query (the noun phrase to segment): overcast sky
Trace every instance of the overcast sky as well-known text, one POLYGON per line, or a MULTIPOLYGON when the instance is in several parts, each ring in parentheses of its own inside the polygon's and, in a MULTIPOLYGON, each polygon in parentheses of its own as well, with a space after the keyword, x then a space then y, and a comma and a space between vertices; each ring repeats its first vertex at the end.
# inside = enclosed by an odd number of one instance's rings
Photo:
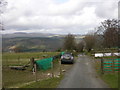
POLYGON ((99 26, 101 22, 107 19, 117 19, 118 17, 118 1, 120 0, 7 0, 8 4, 3 15, 2 16, 4 23, 4 27, 6 30, 1 32, 5 33, 22 32, 34 32, 39 33, 37 32, 44 33, 63 34, 71 33, 78 34, 84 34, 92 30, 93 31, 95 27, 99 26))

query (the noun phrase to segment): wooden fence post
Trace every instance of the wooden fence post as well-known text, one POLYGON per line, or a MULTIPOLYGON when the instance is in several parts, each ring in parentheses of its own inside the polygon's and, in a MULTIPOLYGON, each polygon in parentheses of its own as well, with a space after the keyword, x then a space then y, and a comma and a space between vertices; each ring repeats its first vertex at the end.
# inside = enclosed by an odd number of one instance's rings
POLYGON ((61 68, 61 61, 59 61, 60 73, 60 75, 62 75, 61 68))
POLYGON ((35 76, 35 80, 37 83, 37 66, 38 65, 34 64, 35 76))
POLYGON ((31 58, 30 60, 30 64, 32 69, 34 68, 34 58, 31 58))
POLYGON ((104 66, 103 62, 103 58, 101 58, 101 74, 104 74, 104 70, 103 69, 104 67, 103 64, 104 66))
POLYGON ((53 66, 53 60, 51 63, 51 67, 52 79, 54 77, 54 73, 53 66))

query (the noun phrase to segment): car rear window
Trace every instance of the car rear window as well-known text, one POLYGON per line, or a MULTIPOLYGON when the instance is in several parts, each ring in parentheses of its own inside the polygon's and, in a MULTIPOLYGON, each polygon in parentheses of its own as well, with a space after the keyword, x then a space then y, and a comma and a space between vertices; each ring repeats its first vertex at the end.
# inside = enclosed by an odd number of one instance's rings
POLYGON ((70 54, 65 54, 62 56, 73 56, 70 54))

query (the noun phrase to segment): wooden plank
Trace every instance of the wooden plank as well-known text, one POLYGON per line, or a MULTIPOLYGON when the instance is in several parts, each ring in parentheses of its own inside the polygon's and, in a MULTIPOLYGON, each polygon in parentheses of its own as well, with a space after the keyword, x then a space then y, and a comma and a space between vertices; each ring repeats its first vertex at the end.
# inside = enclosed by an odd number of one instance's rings
POLYGON ((113 60, 117 60, 120 61, 120 58, 116 59, 113 60))
POLYGON ((108 68, 106 67, 112 68, 112 66, 104 66, 104 68, 108 68))
POLYGON ((114 60, 112 59, 104 59, 104 61, 107 60, 114 60))
POLYGON ((111 67, 112 69, 112 66, 102 66, 105 67, 111 67))
POLYGON ((113 71, 103 71, 106 72, 110 72, 111 73, 113 71))
POLYGON ((105 64, 113 64, 111 63, 102 63, 105 64))
POLYGON ((104 68, 104 70, 112 70, 112 68, 104 68))
POLYGON ((103 63, 112 63, 112 61, 103 61, 103 63))
POLYGON ((102 66, 112 66, 112 64, 105 64, 102 66))
POLYGON ((116 71, 120 71, 120 69, 113 69, 116 71))
POLYGON ((119 63, 120 65, 120 62, 114 62, 118 64, 119 63))
POLYGON ((112 63, 112 61, 105 61, 102 63, 112 63))
POLYGON ((120 67, 120 66, 112 66, 115 67, 120 67))
POLYGON ((116 68, 113 69, 115 70, 120 70, 120 68, 116 67, 116 68))
POLYGON ((113 70, 104 69, 104 71, 111 71, 113 70))

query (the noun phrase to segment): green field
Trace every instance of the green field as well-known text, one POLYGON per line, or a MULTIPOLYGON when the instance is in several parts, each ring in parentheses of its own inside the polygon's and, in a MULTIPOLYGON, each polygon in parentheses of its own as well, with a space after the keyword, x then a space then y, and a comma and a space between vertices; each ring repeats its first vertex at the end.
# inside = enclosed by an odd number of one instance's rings
MULTIPOLYGON (((34 60, 39 60, 45 58, 52 57, 61 53, 57 52, 36 52, 38 53, 34 52, 36 53, 3 53, 2 58, 3 69, 2 73, 3 77, 3 87, 7 88, 14 87, 12 88, 17 87, 22 87, 20 86, 25 84, 23 83, 27 83, 30 82, 35 81, 35 75, 33 75, 31 68, 32 67, 27 67, 25 71, 13 70, 8 67, 10 66, 23 65, 27 64, 30 60, 31 57, 33 57, 36 59, 34 60)), ((49 73, 51 73, 51 69, 50 69, 46 71, 41 71, 41 70, 37 72, 37 78, 38 80, 42 80, 49 77, 46 75, 49 73)), ((58 60, 57 59, 54 63, 54 70, 58 71, 56 70, 60 69, 58 67, 59 62, 58 64, 58 60)))
POLYGON ((44 58, 53 57, 55 55, 60 54, 60 52, 35 52, 31 53, 3 53, 2 56, 2 64, 3 66, 16 65, 23 65, 29 62, 30 61, 30 57, 31 59, 32 57, 36 59, 37 60, 43 59, 44 58))
POLYGON ((36 58, 43 58, 44 56, 47 57, 51 57, 55 55, 60 54, 60 52, 33 52, 29 53, 3 53, 2 56, 3 61, 4 59, 8 59, 11 60, 20 58, 25 59, 33 57, 36 58))

